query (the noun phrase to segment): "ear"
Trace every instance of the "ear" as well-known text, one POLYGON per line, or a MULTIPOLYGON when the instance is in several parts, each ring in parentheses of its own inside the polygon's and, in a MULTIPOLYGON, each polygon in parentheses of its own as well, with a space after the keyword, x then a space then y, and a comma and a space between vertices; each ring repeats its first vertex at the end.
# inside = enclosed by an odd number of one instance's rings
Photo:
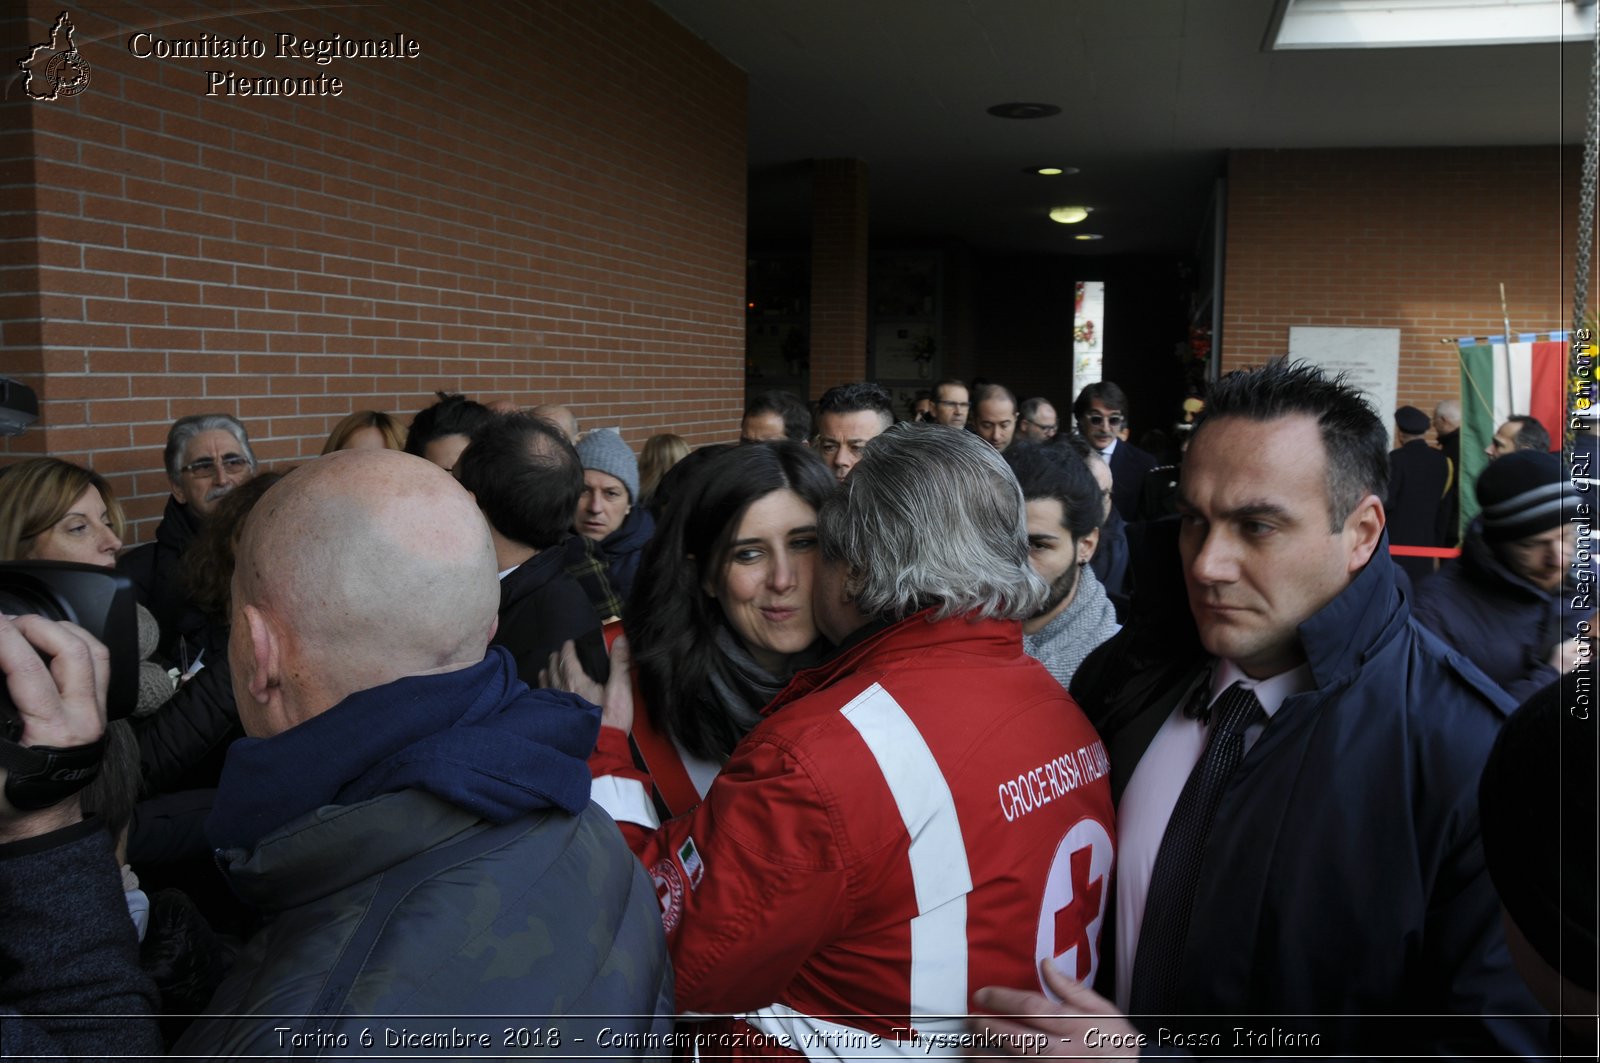
POLYGON ((171 489, 171 493, 180 505, 187 505, 189 501, 187 494, 180 480, 169 478, 169 482, 171 489))
POLYGON ((247 690, 251 699, 260 705, 266 705, 276 696, 279 688, 279 673, 282 649, 278 636, 265 613, 257 606, 245 605, 240 612, 246 632, 235 631, 233 637, 246 636, 250 648, 252 669, 249 678, 247 690))
POLYGON ((1347 518, 1342 533, 1345 538, 1349 551, 1348 573, 1352 576, 1363 568, 1372 558, 1379 545, 1386 522, 1386 515, 1382 503, 1377 496, 1368 494, 1355 508, 1347 518))
POLYGON ((1096 552, 1100 535, 1100 528, 1095 528, 1076 541, 1077 563, 1080 566, 1088 564, 1096 552))

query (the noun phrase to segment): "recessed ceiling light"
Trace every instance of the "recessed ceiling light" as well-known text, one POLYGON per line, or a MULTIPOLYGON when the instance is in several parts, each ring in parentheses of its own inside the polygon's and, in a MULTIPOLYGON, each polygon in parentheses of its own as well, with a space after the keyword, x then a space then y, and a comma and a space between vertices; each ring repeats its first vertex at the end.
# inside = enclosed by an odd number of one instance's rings
POLYGON ((1047 176, 1072 175, 1080 172, 1076 166, 1031 166, 1024 169, 1025 173, 1047 176))
POLYGON ((1045 103, 1027 102, 1010 102, 987 107, 987 113, 997 117, 1016 119, 1035 119, 1053 116, 1061 113, 1061 107, 1045 103))
POLYGON ((1101 234, 1087 233, 1079 233, 1074 236, 1074 240, 1085 241, 1094 241, 1102 239, 1101 234))
POLYGON ((1064 206, 1051 209, 1048 214, 1051 220, 1063 224, 1075 224, 1081 222, 1087 218, 1092 209, 1081 206, 1064 206))

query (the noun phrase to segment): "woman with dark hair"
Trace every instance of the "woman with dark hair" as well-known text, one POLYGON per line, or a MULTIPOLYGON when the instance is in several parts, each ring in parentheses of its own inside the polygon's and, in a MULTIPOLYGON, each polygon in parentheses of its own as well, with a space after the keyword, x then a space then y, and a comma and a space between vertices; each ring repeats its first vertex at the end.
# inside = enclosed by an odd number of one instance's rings
MULTIPOLYGON (((642 837, 662 820, 696 805, 735 746, 761 719, 761 711, 798 669, 816 662, 821 653, 810 599, 816 551, 816 512, 835 482, 813 451, 789 441, 727 449, 700 463, 675 491, 643 559, 625 615, 636 702, 632 734, 605 726, 592 762, 596 799, 620 822, 627 837, 642 837)), ((582 679, 564 655, 557 682, 601 702, 600 688, 582 679)))
POLYGON ((404 445, 405 452, 424 458, 448 471, 452 470, 456 460, 469 443, 475 430, 493 415, 486 407, 462 394, 450 394, 436 391, 439 401, 423 409, 416 414, 407 432, 404 445))

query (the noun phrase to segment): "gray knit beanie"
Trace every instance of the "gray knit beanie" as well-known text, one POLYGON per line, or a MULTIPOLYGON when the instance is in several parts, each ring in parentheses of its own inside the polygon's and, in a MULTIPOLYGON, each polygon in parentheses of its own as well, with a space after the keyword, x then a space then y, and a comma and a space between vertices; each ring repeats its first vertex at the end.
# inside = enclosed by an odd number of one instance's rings
POLYGON ((630 503, 638 501, 639 483, 637 461, 634 454, 616 431, 611 429, 596 429, 585 435, 575 446, 584 469, 607 473, 622 482, 628 489, 630 503))

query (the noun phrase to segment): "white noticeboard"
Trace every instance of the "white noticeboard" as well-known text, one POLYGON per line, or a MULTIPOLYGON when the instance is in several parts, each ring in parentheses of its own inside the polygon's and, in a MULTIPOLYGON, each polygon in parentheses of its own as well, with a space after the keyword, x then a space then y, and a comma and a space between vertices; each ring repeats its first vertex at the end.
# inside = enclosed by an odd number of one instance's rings
POLYGON ((1289 337, 1289 355, 1292 360, 1301 360, 1318 365, 1331 374, 1344 373, 1347 383, 1361 392, 1383 424, 1392 432, 1392 421, 1397 405, 1397 394, 1400 330, 1396 328, 1309 327, 1291 326, 1289 337))

